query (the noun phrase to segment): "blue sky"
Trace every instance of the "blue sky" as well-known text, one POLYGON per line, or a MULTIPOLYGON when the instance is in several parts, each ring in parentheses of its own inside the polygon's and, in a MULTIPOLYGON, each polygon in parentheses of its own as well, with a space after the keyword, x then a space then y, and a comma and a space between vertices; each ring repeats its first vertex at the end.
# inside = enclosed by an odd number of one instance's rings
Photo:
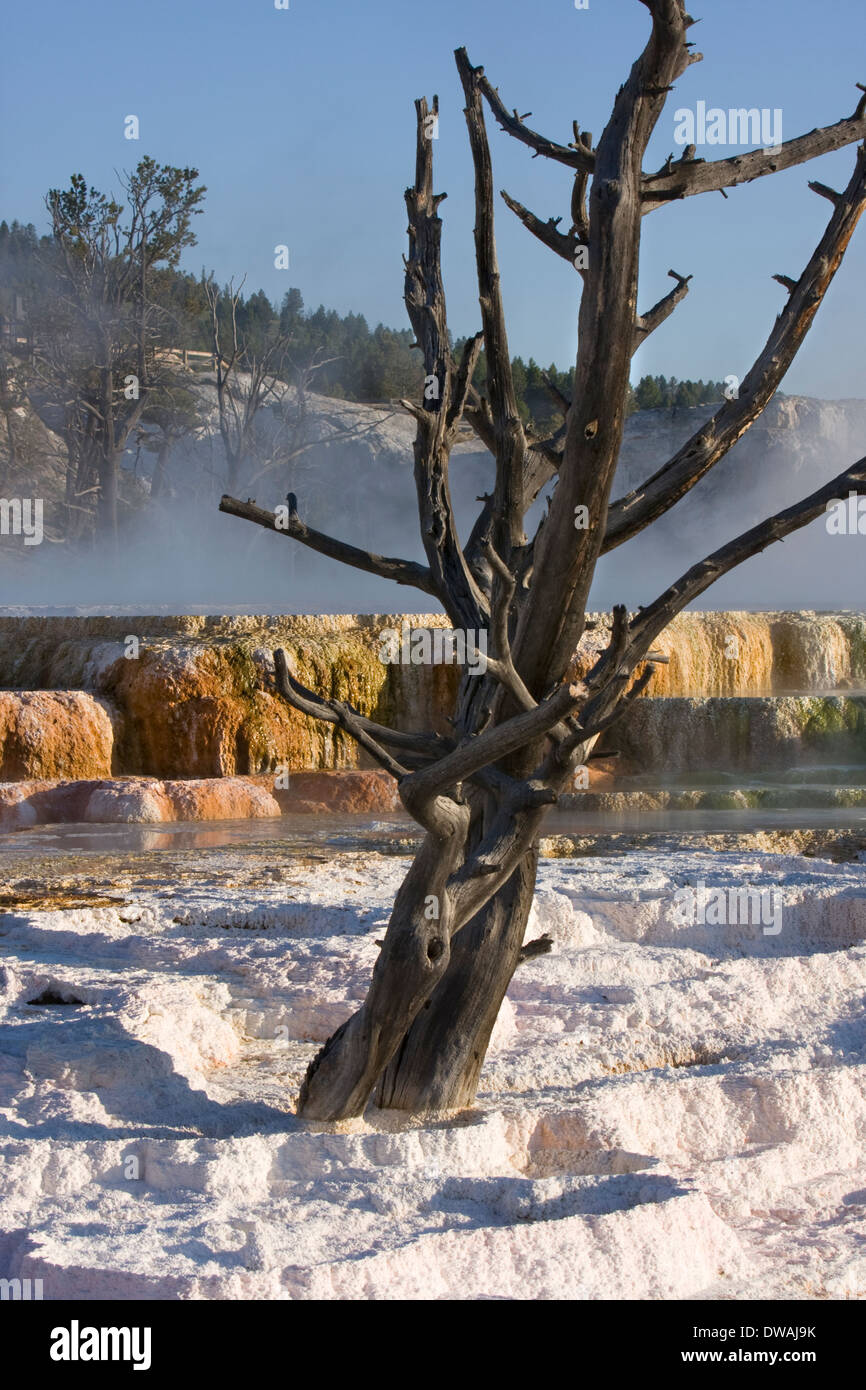
MULTIPOLYGON (((77 170, 102 189, 146 152, 162 162, 196 165, 209 191, 186 266, 213 268, 221 280, 246 274, 246 289, 262 287, 277 301, 289 284, 299 286, 309 308, 320 303, 403 328, 401 256, 405 248, 404 188, 413 174, 414 97, 439 93, 441 107, 436 186, 450 195, 442 207, 448 319, 455 334, 479 327, 472 249, 472 176, 453 50, 464 43, 474 63, 482 63, 509 106, 534 113, 529 124, 566 143, 573 118, 597 136, 648 30, 649 14, 639 0, 593 0, 580 12, 570 0, 418 0, 291 0, 289 11, 275 10, 273 0, 150 0, 149 4, 18 2, 4 17, 0 83, 1 215, 44 224, 43 193, 77 170), (124 140, 124 116, 140 117, 141 140, 124 140), (290 246, 290 270, 274 270, 274 246, 290 246)), ((745 373, 785 299, 772 273, 799 274, 823 230, 831 208, 806 188, 809 177, 844 188, 854 163, 850 148, 743 188, 696 198, 650 215, 644 223, 640 308, 646 308, 670 288, 668 268, 695 275, 688 299, 635 360, 635 379, 646 370, 696 378, 745 373)), ((682 76, 653 139, 646 168, 656 168, 673 149, 674 109, 693 105, 782 108, 784 139, 851 114, 866 76, 866 8, 861 0, 693 0, 700 23, 691 33, 706 58, 682 76)), ((512 352, 565 366, 574 359, 578 290, 574 272, 532 239, 502 204, 497 229, 512 352)), ((863 325, 866 320, 866 224, 862 228, 783 389, 833 398, 865 395, 863 325)), ((490 123, 496 182, 544 217, 569 213, 569 171, 533 158, 490 123)), ((732 151, 717 146, 699 152, 717 158, 732 151)))

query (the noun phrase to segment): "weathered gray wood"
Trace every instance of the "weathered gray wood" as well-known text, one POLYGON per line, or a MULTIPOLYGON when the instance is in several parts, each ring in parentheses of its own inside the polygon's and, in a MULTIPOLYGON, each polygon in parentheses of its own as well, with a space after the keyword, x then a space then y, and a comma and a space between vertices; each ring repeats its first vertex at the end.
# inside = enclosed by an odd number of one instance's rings
POLYGON ((476 269, 487 366, 487 388, 495 440, 496 478, 491 519, 491 536, 494 544, 507 561, 513 548, 523 541, 523 472, 527 443, 520 417, 514 384, 496 251, 494 225, 494 190, 491 160, 484 119, 482 97, 483 73, 471 67, 465 49, 457 49, 455 56, 466 99, 465 115, 475 171, 475 229, 476 269))
POLYGON ((409 217, 409 254, 405 261, 404 301, 424 362, 425 396, 422 408, 409 406, 418 424, 414 446, 414 473, 422 539, 435 591, 455 626, 478 630, 487 614, 485 600, 466 561, 458 539, 450 493, 448 466, 481 340, 471 340, 460 366, 456 369, 451 356, 441 269, 441 221, 437 210, 445 195, 433 193, 433 144, 427 118, 438 116, 438 100, 434 98, 432 112, 423 99, 416 102, 416 170, 414 186, 406 190, 405 198, 409 217))
POLYGON ((333 1120, 362 1114, 375 1083, 391 1059, 424 1002, 447 971, 454 920, 444 883, 460 856, 469 821, 468 807, 454 807, 449 833, 429 834, 398 892, 384 942, 375 966, 368 995, 360 1009, 331 1037, 309 1067, 300 1094, 298 1112, 313 1120, 333 1120), (436 899, 439 911, 435 920, 424 915, 430 898, 436 899))
POLYGON ((649 41, 615 100, 612 115, 598 143, 589 201, 589 261, 580 302, 575 380, 558 483, 545 523, 535 543, 535 577, 519 619, 514 644, 515 663, 533 694, 549 685, 555 670, 564 670, 582 634, 586 598, 604 535, 608 498, 621 446, 633 343, 640 239, 642 159, 672 83, 688 65, 685 10, 674 0, 650 4, 653 23, 649 41), (586 530, 574 530, 575 506, 587 506, 591 524, 586 530))
POLYGON ((381 1106, 417 1112, 461 1109, 474 1101, 478 1080, 498 1013, 518 962, 536 882, 537 850, 529 850, 507 882, 453 940, 450 966, 412 1025, 380 1081, 376 1102, 381 1106))
POLYGON ((675 200, 700 193, 723 190, 803 163, 866 138, 866 98, 861 97, 853 116, 784 143, 769 151, 757 150, 717 161, 689 160, 678 161, 673 168, 645 178, 642 193, 642 202, 644 214, 675 200))

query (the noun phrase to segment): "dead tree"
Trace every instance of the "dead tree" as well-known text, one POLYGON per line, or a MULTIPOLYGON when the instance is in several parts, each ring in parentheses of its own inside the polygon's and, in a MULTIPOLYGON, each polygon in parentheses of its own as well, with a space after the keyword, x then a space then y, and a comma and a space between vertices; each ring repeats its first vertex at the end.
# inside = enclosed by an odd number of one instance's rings
MULTIPOLYGON (((295 680, 282 651, 275 653, 276 685, 287 702, 307 715, 338 725, 396 779, 401 803, 427 833, 400 889, 365 1002, 325 1043, 309 1068, 300 1093, 299 1115, 321 1121, 360 1115, 374 1092, 379 1105, 421 1113, 471 1104, 496 1016, 519 958, 536 877, 538 837, 545 813, 571 781, 592 739, 616 720, 652 677, 654 642, 672 618, 733 568, 822 515, 829 502, 866 482, 866 457, 800 502, 773 515, 694 565, 632 618, 621 605, 613 610, 608 647, 582 681, 567 678, 584 627, 587 598, 597 560, 667 512, 718 462, 764 409, 785 374, 835 274, 866 200, 866 148, 859 146, 851 181, 841 194, 812 184, 833 206, 824 235, 799 279, 783 277, 788 298, 735 400, 726 400, 670 460, 632 494, 609 500, 623 433, 631 356, 688 293, 688 279, 672 271, 677 286, 642 315, 636 307, 642 217, 670 202, 768 175, 866 137, 865 96, 850 118, 772 149, 706 163, 689 150, 654 174, 642 171, 646 147, 674 83, 695 60, 683 0, 644 0, 652 18, 649 40, 621 89, 597 146, 575 126, 573 141, 560 145, 532 130, 460 48, 456 54, 475 173, 475 245, 482 329, 454 362, 449 346, 440 263, 440 195, 434 194, 428 105, 418 101, 415 183, 405 194, 410 220, 404 296, 428 377, 423 404, 405 403, 416 419, 415 478, 426 565, 375 555, 308 528, 293 505, 285 535, 349 565, 412 586, 437 599, 457 629, 486 629, 490 656, 485 675, 463 675, 449 738, 383 728, 341 701, 322 698, 295 680), (530 437, 521 422, 513 385, 495 245, 493 181, 484 106, 509 135, 572 172, 571 223, 567 232, 502 195, 531 232, 580 271, 579 346, 565 425, 553 438, 530 437), (461 417, 467 419, 496 459, 495 486, 465 544, 458 539, 449 492, 448 459, 461 417), (547 514, 530 540, 524 535, 524 517, 541 488, 557 478, 547 514), (483 341, 488 367, 486 396, 471 388, 474 363, 483 341), (588 507, 590 526, 575 529, 576 507, 588 507)), ((278 530, 273 516, 226 496, 221 509, 278 530)))
POLYGON ((268 405, 281 404, 290 340, 288 335, 278 334, 265 344, 261 352, 254 352, 239 331, 237 312, 243 283, 235 290, 231 282, 223 296, 211 277, 204 287, 211 313, 211 342, 215 368, 219 428, 226 459, 226 477, 229 488, 243 482, 251 458, 261 449, 257 433, 260 412, 268 405), (221 323, 220 305, 224 296, 226 301, 226 324, 221 323))

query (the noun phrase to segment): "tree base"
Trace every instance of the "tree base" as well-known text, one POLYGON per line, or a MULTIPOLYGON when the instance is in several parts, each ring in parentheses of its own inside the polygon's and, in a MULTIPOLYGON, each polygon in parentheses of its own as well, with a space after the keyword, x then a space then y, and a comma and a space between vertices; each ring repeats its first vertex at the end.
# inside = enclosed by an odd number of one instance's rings
POLYGON ((474 1103, 480 1074, 496 1019, 519 958, 534 893, 538 858, 537 848, 528 852, 504 886, 453 939, 448 970, 416 1018, 378 1084, 375 1102, 382 1108, 420 1113, 461 1110, 474 1103))

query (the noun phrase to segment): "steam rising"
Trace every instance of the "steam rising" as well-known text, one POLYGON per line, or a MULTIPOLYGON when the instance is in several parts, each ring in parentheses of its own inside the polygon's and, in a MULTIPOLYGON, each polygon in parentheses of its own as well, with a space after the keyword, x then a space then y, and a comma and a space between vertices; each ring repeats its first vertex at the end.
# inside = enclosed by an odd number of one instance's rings
MULTIPOLYGON (((145 447, 125 457, 127 509, 118 557, 99 547, 80 553, 50 539, 25 551, 21 535, 0 538, 0 577, 5 608, 70 609, 228 613, 393 612, 435 608, 431 598, 337 564, 287 539, 217 511, 224 484, 218 437, 206 430, 173 448, 166 466, 167 489, 156 501, 148 496, 156 455, 145 447)), ((591 609, 609 609, 613 603, 646 604, 694 562, 767 515, 811 492, 861 455, 866 434, 866 401, 826 402, 794 397, 777 399, 728 456, 668 516, 600 562, 590 601, 591 609)), ((413 422, 395 408, 359 406, 312 396, 308 424, 318 442, 293 461, 272 469, 239 492, 272 509, 296 491, 300 515, 308 524, 363 548, 423 562, 412 469, 413 422)), ((863 606, 866 535, 831 536, 820 518, 804 531, 760 555, 711 588, 700 606, 717 609, 852 608, 863 606)), ((713 413, 708 406, 688 410, 639 412, 628 420, 614 497, 649 477, 713 413)), ((468 435, 451 456, 452 493, 461 536, 467 536, 479 509, 478 496, 493 487, 493 462, 468 435)), ((212 413, 214 387, 203 377, 195 387, 212 413)), ((528 518, 534 526, 544 499, 528 518)))

